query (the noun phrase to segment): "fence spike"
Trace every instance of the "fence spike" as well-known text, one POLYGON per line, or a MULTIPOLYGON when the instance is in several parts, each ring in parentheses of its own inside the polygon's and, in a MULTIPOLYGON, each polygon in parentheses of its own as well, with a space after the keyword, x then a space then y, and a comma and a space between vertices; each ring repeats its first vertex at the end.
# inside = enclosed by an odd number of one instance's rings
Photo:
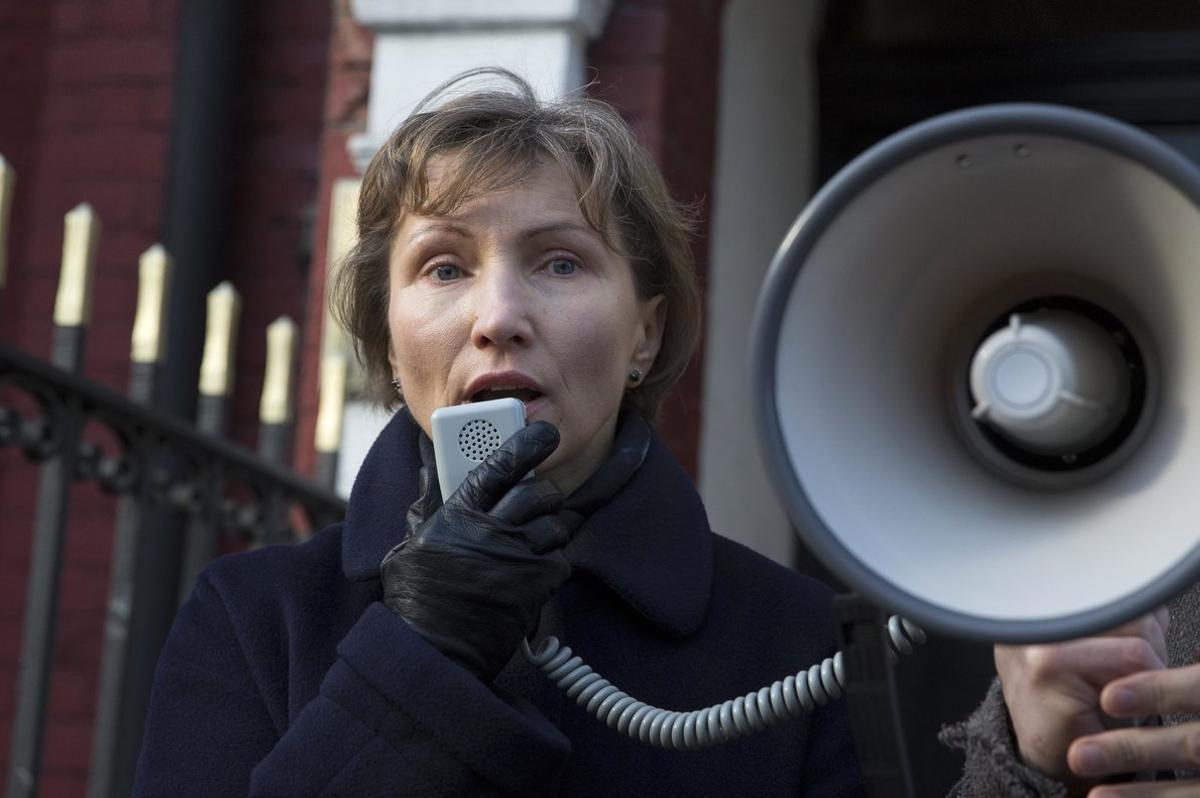
POLYGON ((100 219, 89 204, 82 202, 64 216, 64 240, 62 252, 62 261, 53 319, 57 327, 86 327, 90 321, 92 292, 91 284, 101 227, 100 219))
POLYGON ((325 280, 325 294, 323 320, 321 335, 321 357, 339 353, 347 358, 347 386, 350 390, 361 389, 364 379, 352 356, 352 346, 345 332, 333 317, 331 306, 331 290, 345 258, 358 241, 356 218, 362 180, 355 178, 344 178, 336 181, 331 190, 325 280))
POLYGON ((361 184, 359 179, 345 178, 336 181, 331 189, 326 271, 326 281, 324 325, 322 329, 322 356, 349 351, 344 332, 332 317, 329 305, 330 291, 343 260, 357 242, 356 213, 361 184))
POLYGON ((6 280, 7 264, 8 234, 13 195, 15 190, 16 174, 15 170, 0 154, 0 289, 4 288, 6 280))
POLYGON ((341 443, 347 368, 346 358, 338 353, 324 356, 321 363, 319 405, 316 428, 315 447, 318 452, 335 452, 339 450, 341 443))
POLYGON ((316 476, 318 483, 332 490, 336 483, 337 461, 342 436, 348 359, 342 354, 327 354, 321 361, 319 406, 316 424, 314 447, 316 451, 316 476))
POLYGON ((131 361, 135 363, 154 363, 159 364, 163 362, 166 339, 166 304, 172 273, 173 261, 161 244, 155 244, 144 252, 139 258, 139 287, 136 312, 131 339, 131 361))
MULTIPOLYGON (((131 491, 118 499, 109 572, 109 591, 93 732, 93 741, 88 798, 126 794, 142 736, 142 725, 157 653, 170 623, 162 608, 177 595, 176 564, 180 561, 178 536, 160 532, 179 525, 168 510, 153 505, 154 469, 159 465, 153 453, 136 451, 147 442, 136 435, 128 441, 123 457, 135 458, 145 476, 130 485, 131 491)), ((154 245, 139 258, 139 292, 133 333, 128 398, 142 405, 153 406, 161 372, 161 324, 171 261, 162 246, 154 245)))
MULTIPOLYGON (((68 397, 55 433, 59 451, 41 466, 37 495, 18 681, 17 702, 14 716, 8 794, 12 798, 26 798, 37 794, 49 686, 53 665, 53 649, 71 483, 74 478, 84 423, 82 403, 78 397, 68 397)), ((99 235, 99 221, 91 207, 83 203, 66 214, 62 266, 54 314, 54 336, 51 348, 51 364, 64 371, 78 373, 81 369, 85 335, 90 313, 91 278, 99 235)))
POLYGON ((292 419, 292 399, 291 392, 292 374, 296 348, 296 326, 290 318, 282 315, 267 327, 267 358, 260 404, 260 423, 272 425, 288 424, 292 419))
POLYGON ((227 397, 232 393, 234 374, 233 363, 241 305, 241 296, 230 282, 224 280, 207 295, 207 313, 206 334, 200 371, 199 392, 202 396, 227 397))
MULTIPOLYGON (((297 338, 296 325, 285 316, 271 323, 267 330, 267 360, 260 406, 259 455, 268 462, 283 466, 290 461, 293 417, 291 389, 297 338)), ((286 542, 292 537, 288 521, 289 498, 280 491, 272 491, 262 497, 260 518, 253 533, 254 545, 286 542)))

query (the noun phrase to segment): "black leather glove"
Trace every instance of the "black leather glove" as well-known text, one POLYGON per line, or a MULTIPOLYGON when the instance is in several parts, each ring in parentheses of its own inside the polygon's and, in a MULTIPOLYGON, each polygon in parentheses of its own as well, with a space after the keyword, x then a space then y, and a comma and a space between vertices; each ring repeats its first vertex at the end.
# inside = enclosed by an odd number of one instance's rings
POLYGON ((560 441, 557 429, 546 422, 535 422, 516 433, 473 471, 443 506, 437 508, 438 484, 428 465, 421 472, 421 494, 408 513, 409 536, 386 555, 381 564, 383 602, 439 650, 487 682, 494 678, 511 658, 523 637, 536 628, 542 606, 572 572, 561 551, 572 533, 569 516, 559 517, 563 497, 551 482, 539 478, 522 481, 522 477, 552 453, 560 441))

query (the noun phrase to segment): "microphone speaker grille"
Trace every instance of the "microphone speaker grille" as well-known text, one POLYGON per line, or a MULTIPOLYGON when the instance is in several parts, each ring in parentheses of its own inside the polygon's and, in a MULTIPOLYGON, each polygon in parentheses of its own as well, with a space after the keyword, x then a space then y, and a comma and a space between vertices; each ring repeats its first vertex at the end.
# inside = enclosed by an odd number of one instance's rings
POLYGON ((477 418, 469 421, 461 428, 458 438, 460 450, 468 458, 477 462, 482 462, 502 443, 500 433, 494 424, 486 419, 477 418))

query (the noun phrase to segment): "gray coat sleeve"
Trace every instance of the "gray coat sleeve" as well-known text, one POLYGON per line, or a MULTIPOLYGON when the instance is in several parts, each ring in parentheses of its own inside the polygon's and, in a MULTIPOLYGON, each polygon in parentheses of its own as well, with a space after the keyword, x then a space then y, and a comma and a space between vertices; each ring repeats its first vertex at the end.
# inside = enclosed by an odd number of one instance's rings
POLYGON ((991 686, 984 700, 971 716, 964 721, 944 728, 938 738, 943 744, 963 751, 966 758, 961 779, 951 790, 949 798, 996 798, 1000 796, 1015 798, 1065 798, 1067 791, 1063 784, 1022 763, 1017 754, 1007 709, 998 678, 991 686))

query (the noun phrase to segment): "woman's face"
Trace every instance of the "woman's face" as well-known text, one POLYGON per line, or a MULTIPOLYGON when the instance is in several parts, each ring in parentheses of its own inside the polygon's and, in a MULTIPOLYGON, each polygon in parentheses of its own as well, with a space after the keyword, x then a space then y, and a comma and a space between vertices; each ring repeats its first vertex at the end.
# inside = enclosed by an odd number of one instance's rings
MULTIPOLYGON (((508 396, 523 400, 529 421, 546 420, 559 428, 562 443, 538 470, 568 493, 581 484, 608 454, 630 369, 648 373, 661 342, 663 308, 661 297, 639 300, 629 260, 610 250, 582 216, 571 179, 560 166, 546 162, 514 186, 471 199, 447 216, 403 215, 395 233, 390 256, 389 332, 391 365, 411 414, 428 434, 432 412, 439 407, 508 396)), ((434 161, 429 175, 432 193, 449 163, 434 161)))

